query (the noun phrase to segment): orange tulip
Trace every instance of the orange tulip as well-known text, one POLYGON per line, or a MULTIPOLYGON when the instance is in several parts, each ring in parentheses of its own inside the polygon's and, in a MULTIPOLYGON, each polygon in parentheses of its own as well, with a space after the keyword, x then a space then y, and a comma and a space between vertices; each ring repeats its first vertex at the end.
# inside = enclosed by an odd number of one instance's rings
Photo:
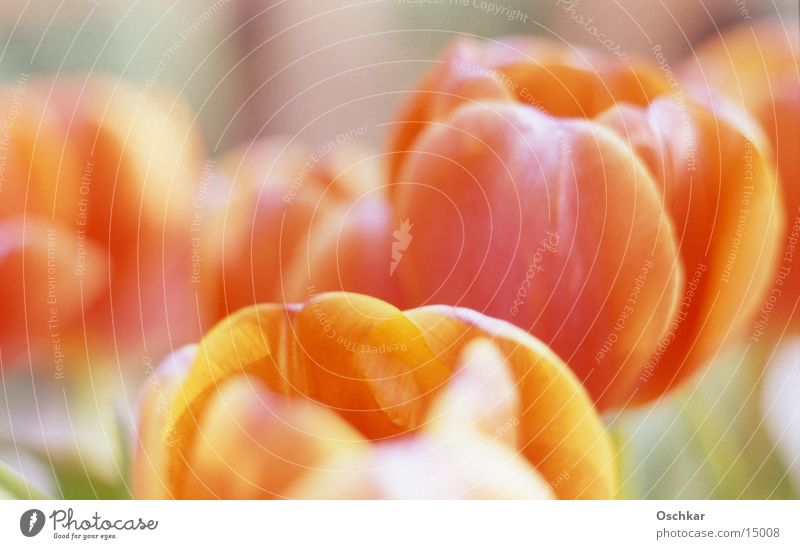
POLYGON ((353 293, 316 294, 310 301, 292 305, 260 305, 241 310, 211 329, 197 348, 185 349, 165 363, 143 395, 139 423, 139 442, 134 465, 134 490, 137 497, 205 498, 210 497, 524 497, 609 498, 615 494, 616 476, 610 442, 585 390, 564 364, 540 342, 509 324, 463 309, 437 305, 403 312, 377 299, 353 293))
POLYGON ((391 249, 391 217, 379 167, 374 159, 354 145, 333 143, 314 151, 282 137, 272 137, 229 152, 218 163, 217 177, 208 193, 205 218, 202 222, 200 275, 202 279, 203 299, 214 320, 218 320, 243 307, 257 303, 301 301, 318 292, 352 289, 390 301, 397 301, 395 286, 388 273, 391 249))
POLYGON ((10 342, 27 342, 26 334, 41 334, 30 346, 32 361, 44 360, 56 346, 71 346, 78 355, 85 342, 112 352, 159 353, 176 341, 196 338, 199 331, 190 277, 190 226, 195 196, 203 167, 203 147, 183 105, 174 98, 147 92, 105 77, 52 79, 24 77, 0 90, 0 102, 7 107, 7 122, 0 152, 0 222, 18 224, 15 254, 0 253, 0 271, 8 293, 21 296, 13 314, 5 315, 1 332, 4 365, 23 360, 10 342))
POLYGON ((784 242, 777 275, 771 280, 771 287, 757 314, 753 331, 756 340, 767 330, 780 335, 788 322, 796 328, 800 319, 800 270, 794 266, 800 228, 800 165, 796 154, 800 148, 800 36, 797 19, 788 18, 782 21, 774 20, 762 21, 738 27, 699 47, 687 60, 683 69, 684 80, 692 87, 695 94, 715 109, 738 108, 738 115, 754 117, 760 124, 771 142, 774 162, 777 167, 784 203, 786 223, 784 242))
POLYGON ((397 221, 408 218, 416 234, 397 270, 402 308, 433 302, 464 306, 516 323, 546 343, 571 366, 601 409, 654 399, 700 368, 730 339, 739 335, 760 301, 774 267, 780 223, 780 201, 765 144, 759 133, 687 100, 666 61, 652 66, 642 61, 627 63, 595 52, 571 50, 536 40, 516 39, 484 44, 465 40, 454 42, 401 111, 391 140, 393 185, 390 193, 397 221))

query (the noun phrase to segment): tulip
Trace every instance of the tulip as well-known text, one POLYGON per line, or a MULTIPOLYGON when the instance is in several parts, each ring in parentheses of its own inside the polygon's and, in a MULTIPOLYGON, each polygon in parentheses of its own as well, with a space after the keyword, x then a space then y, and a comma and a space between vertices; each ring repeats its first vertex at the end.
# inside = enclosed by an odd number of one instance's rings
MULTIPOLYGON (((183 104, 170 95, 100 77, 86 78, 24 77, 0 90, 0 102, 9 109, 0 155, 0 222, 17 224, 13 253, 0 253, 0 272, 10 294, 25 295, 25 306, 6 316, 2 329, 3 364, 18 364, 23 358, 9 342, 26 340, 26 334, 43 334, 30 343, 30 360, 37 361, 50 355, 51 339, 69 340, 76 353, 86 344, 105 351, 139 354, 158 353, 180 339, 194 339, 199 332, 190 277, 190 226, 194 200, 203 167, 203 147, 183 104), (32 295, 46 289, 49 280, 49 294, 42 298, 32 295)), ((73 353, 71 362, 80 362, 73 353)))
POLYGON ((334 143, 314 151, 284 137, 272 137, 229 151, 218 161, 215 178, 208 192, 201 229, 201 298, 213 320, 218 320, 243 307, 262 302, 290 302, 307 300, 313 293, 353 289, 389 301, 397 301, 396 290, 388 272, 391 244, 391 215, 377 161, 356 145, 334 143))
POLYGON ((610 498, 615 494, 616 475, 610 442, 585 390, 567 367, 539 341, 509 324, 465 309, 443 306, 426 307, 402 312, 377 298, 345 293, 325 293, 298 304, 253 306, 241 310, 215 326, 195 348, 184 349, 166 361, 142 396, 134 471, 134 496, 148 498, 360 497, 517 497, 610 498))
POLYGON ((797 305, 800 298, 800 271, 794 267, 794 257, 800 229, 800 165, 797 161, 797 152, 800 147, 800 76, 797 71, 800 60, 800 35, 797 18, 781 20, 766 20, 737 27, 702 45, 689 56, 683 67, 683 78, 700 100, 717 109, 733 109, 739 117, 752 117, 759 123, 769 139, 772 151, 771 161, 776 165, 783 197, 786 223, 784 240, 778 272, 771 281, 771 287, 755 320, 753 332, 756 340, 768 331, 778 336, 787 325, 795 329, 800 319, 797 305))
POLYGON ((393 183, 390 194, 396 221, 408 218, 416 234, 396 272, 403 309, 436 302, 467 307, 518 324, 551 347, 578 375, 601 410, 652 400, 672 389, 707 362, 731 339, 740 336, 763 295, 775 264, 781 223, 780 202, 765 140, 757 129, 688 100, 664 59, 656 65, 641 60, 624 63, 613 57, 526 38, 487 43, 459 39, 450 47, 401 109, 390 141, 393 183))

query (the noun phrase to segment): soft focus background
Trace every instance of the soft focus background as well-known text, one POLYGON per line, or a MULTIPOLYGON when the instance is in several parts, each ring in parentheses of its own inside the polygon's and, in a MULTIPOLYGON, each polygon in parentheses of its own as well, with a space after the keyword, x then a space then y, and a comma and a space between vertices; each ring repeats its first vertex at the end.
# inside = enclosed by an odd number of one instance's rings
MULTIPOLYGON (((396 105, 449 40, 460 34, 488 38, 511 34, 537 34, 559 42, 597 47, 597 38, 576 20, 576 14, 595 25, 626 54, 648 56, 653 45, 660 44, 667 59, 677 65, 698 43, 737 23, 761 17, 797 16, 797 0, 607 0, 459 2, 448 0, 282 0, 4 0, 0 6, 0 80, 11 83, 24 73, 104 72, 144 85, 175 89, 188 98, 211 156, 255 137, 284 133, 316 146, 352 129, 366 127, 365 141, 380 145, 396 105), (510 9, 493 16, 492 5, 510 9)), ((699 378, 655 406, 606 417, 619 447, 623 498, 797 498, 790 471, 799 467, 778 456, 763 427, 756 390, 762 376, 760 348, 732 348, 699 378)), ((30 372, 3 374, 0 407, 0 497, 129 497, 125 462, 136 395, 149 367, 103 369, 93 366, 79 384, 35 377, 30 372)))
POLYGON ((450 0, 290 0, 206 0, 160 1, 84 0, 40 1, 6 0, 1 9, 2 52, 0 78, 11 81, 21 72, 106 71, 134 81, 153 81, 184 92, 195 110, 210 146, 224 148, 258 135, 280 133, 298 134, 311 143, 323 142, 346 128, 367 125, 371 128, 369 139, 378 143, 385 132, 381 130, 401 98, 449 40, 459 35, 491 38, 511 34, 538 34, 563 43, 598 47, 597 39, 579 21, 589 20, 625 53, 649 56, 649 49, 657 43, 676 65, 696 44, 743 20, 798 12, 794 0, 643 0, 468 1, 466 6, 450 0), (492 6, 510 8, 493 16, 492 6))

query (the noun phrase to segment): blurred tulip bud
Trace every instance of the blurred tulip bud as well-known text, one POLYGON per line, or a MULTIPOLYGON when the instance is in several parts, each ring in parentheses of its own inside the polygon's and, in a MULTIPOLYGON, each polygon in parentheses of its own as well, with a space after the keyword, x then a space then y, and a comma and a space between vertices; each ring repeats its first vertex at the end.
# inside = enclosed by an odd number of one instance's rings
MULTIPOLYGON (((202 142, 183 103, 177 98, 105 77, 24 77, 0 90, 0 105, 8 112, 0 159, 0 222, 23 218, 15 245, 21 268, 16 268, 7 254, 0 261, 7 292, 19 295, 47 290, 47 300, 25 297, 25 319, 3 326, 4 364, 25 360, 5 341, 25 341, 25 333, 47 332, 66 346, 69 340, 78 354, 83 344, 110 352, 142 354, 162 352, 182 340, 194 340, 200 332, 191 281, 191 223, 196 194, 202 177, 204 155, 202 142)), ((34 362, 45 359, 50 345, 35 344, 29 359, 34 362)), ((88 360, 71 356, 72 364, 88 360)))
POLYGON ((396 293, 388 272, 391 243, 391 213, 380 183, 383 179, 375 159, 357 146, 349 143, 330 143, 316 151, 275 136, 227 153, 220 162, 202 233, 205 251, 202 256, 203 299, 214 318, 219 319, 245 306, 257 303, 302 301, 319 292, 358 288, 360 292, 396 302, 396 293))

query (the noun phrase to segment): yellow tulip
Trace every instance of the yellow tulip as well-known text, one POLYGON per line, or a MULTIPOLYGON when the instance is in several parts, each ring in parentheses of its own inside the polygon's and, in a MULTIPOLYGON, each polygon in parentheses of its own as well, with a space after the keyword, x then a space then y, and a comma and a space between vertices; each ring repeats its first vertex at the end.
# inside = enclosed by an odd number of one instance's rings
POLYGON ((143 395, 134 478, 135 496, 187 498, 226 497, 528 497, 609 498, 615 496, 616 475, 611 444, 585 390, 568 368, 540 342, 509 324, 463 309, 439 306, 403 311, 377 299, 355 294, 332 292, 295 305, 260 305, 243 309, 220 323, 205 336, 197 348, 185 350, 168 360, 143 395), (407 484, 398 481, 404 470, 415 477, 407 484))

